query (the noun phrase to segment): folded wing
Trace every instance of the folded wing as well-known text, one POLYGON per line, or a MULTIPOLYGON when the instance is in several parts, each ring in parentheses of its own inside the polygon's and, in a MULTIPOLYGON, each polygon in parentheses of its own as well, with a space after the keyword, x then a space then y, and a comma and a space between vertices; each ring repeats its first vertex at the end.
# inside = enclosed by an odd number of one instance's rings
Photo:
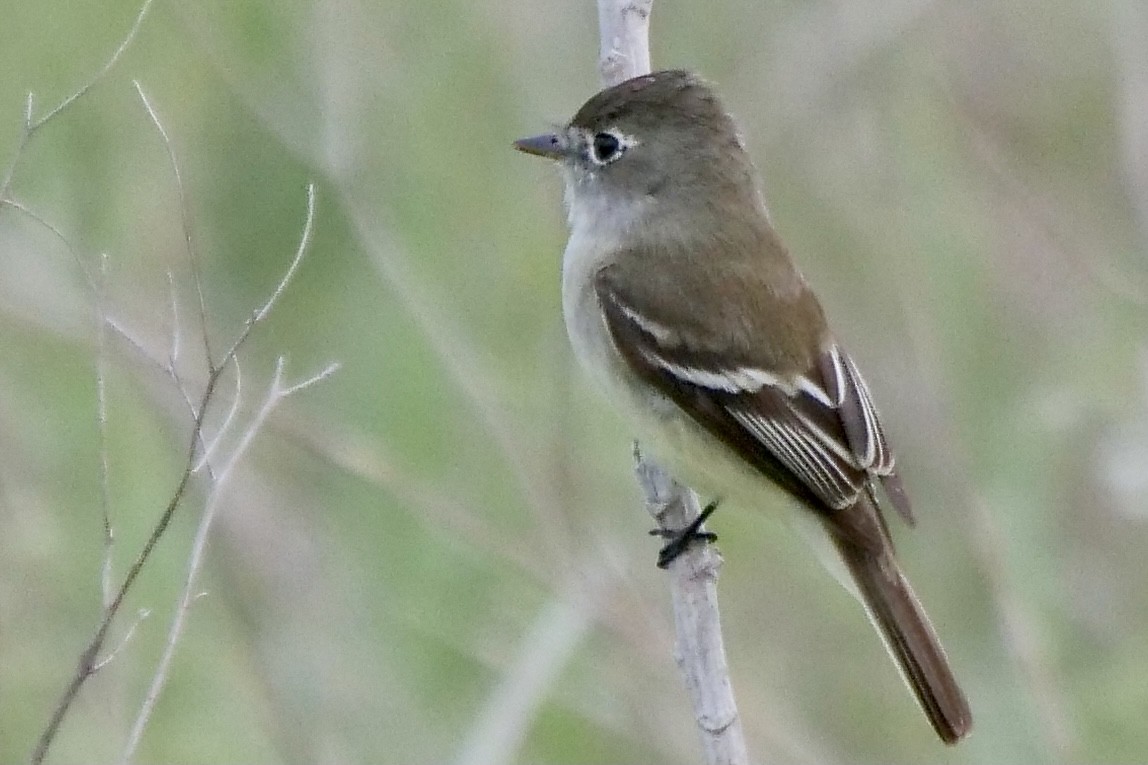
MULTIPOLYGON (((868 389, 851 357, 835 343, 811 356, 816 360, 806 369, 781 371, 762 368, 748 351, 742 359, 725 348, 719 353, 709 349, 721 343, 688 342, 615 287, 608 268, 599 273, 595 286, 608 329, 620 353, 635 372, 761 472, 815 511, 829 514, 855 506, 862 491, 873 492, 873 479, 881 479, 896 511, 911 524, 912 514, 895 472, 895 463, 868 389)), ((881 546, 883 539, 855 540, 870 548, 881 546)))

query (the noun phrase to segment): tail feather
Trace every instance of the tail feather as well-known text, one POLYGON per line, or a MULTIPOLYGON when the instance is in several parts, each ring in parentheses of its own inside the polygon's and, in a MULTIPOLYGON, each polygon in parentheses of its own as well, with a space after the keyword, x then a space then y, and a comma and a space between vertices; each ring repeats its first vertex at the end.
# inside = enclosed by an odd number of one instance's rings
POLYGON ((943 649, 928 618, 899 567, 888 545, 878 554, 837 537, 835 542, 842 559, 853 579, 868 613, 927 717, 941 739, 947 744, 955 744, 971 730, 972 716, 968 703, 953 674, 943 649))

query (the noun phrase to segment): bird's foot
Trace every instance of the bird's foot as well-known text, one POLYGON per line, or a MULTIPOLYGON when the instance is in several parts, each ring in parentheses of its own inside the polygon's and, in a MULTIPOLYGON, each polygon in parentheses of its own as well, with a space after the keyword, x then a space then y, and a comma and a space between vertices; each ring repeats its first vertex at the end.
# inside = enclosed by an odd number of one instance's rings
POLYGON ((657 564, 659 568, 665 569, 693 543, 697 541, 705 543, 711 543, 717 541, 717 535, 711 532, 699 530, 704 523, 717 507, 718 500, 709 503, 691 523, 681 530, 672 530, 660 528, 652 530, 648 533, 653 536, 659 536, 670 541, 659 551, 657 564))

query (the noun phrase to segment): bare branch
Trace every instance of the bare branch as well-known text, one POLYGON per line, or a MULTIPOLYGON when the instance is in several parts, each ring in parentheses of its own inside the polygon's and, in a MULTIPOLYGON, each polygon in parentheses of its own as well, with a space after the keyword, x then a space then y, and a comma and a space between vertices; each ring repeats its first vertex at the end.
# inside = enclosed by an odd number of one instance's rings
POLYGON ((33 133, 83 96, 108 74, 135 38, 153 0, 145 0, 138 13, 128 33, 116 50, 98 73, 78 90, 63 100, 54 108, 33 123, 30 118, 32 110, 28 109, 28 134, 33 133))
MULTIPOLYGON (((277 285, 272 295, 247 323, 229 350, 217 365, 212 365, 197 405, 192 406, 192 430, 181 475, 167 505, 154 526, 145 544, 128 570, 115 595, 106 609, 95 633, 80 656, 77 668, 58 702, 48 723, 41 735, 30 759, 31 765, 39 765, 43 760, 63 720, 83 685, 95 672, 96 658, 106 641, 111 625, 128 594, 159 541, 165 534, 175 512, 186 496, 203 440, 204 419, 208 408, 214 400, 220 379, 259 321, 265 318, 293 276, 309 247, 314 215, 314 185, 309 183, 306 224, 297 251, 287 271, 277 285)), ((141 344, 122 328, 108 318, 107 324, 124 337, 146 357, 151 358, 141 344)), ((304 385, 310 384, 333 371, 330 367, 304 385)), ((161 365, 167 371, 175 368, 161 365)))
POLYGON ((177 157, 170 138, 153 106, 144 92, 138 80, 133 80, 133 85, 153 124, 160 135, 169 159, 173 172, 179 200, 182 227, 189 266, 198 303, 199 319, 203 346, 209 369, 213 364, 205 302, 198 260, 195 249, 192 229, 190 207, 186 195, 186 191, 177 157))
POLYGON ((282 397, 287 397, 303 390, 323 381, 338 371, 341 366, 339 362, 332 362, 322 370, 311 377, 305 379, 281 390, 282 397))
POLYGON ((100 255, 98 275, 93 275, 91 270, 81 257, 77 248, 59 228, 35 211, 15 199, 0 199, 0 207, 10 206, 48 231, 61 242, 84 277, 92 293, 96 318, 96 371, 97 423, 100 454, 100 500, 104 547, 100 581, 102 607, 107 608, 112 596, 112 560, 114 536, 110 518, 109 481, 107 447, 106 345, 106 296, 105 292, 107 260, 106 252, 100 255))
MULTIPOLYGON (((219 428, 215 436, 204 450, 204 453, 195 469, 196 473, 206 466, 210 468, 210 458, 217 450, 235 417, 239 409, 241 397, 241 367, 237 362, 234 366, 236 375, 235 391, 233 402, 223 423, 219 428)), ((314 385, 326 379, 336 372, 340 367, 339 363, 333 362, 318 373, 297 383, 281 391, 281 396, 285 398, 314 385)))
POLYGON ((62 243, 82 273, 89 288, 94 294, 98 293, 97 281, 91 270, 81 257, 77 249, 59 228, 35 211, 14 199, 0 197, 0 207, 8 206, 20 212, 47 230, 62 243))
POLYGON ((260 308, 256 310, 219 364, 219 368, 224 368, 235 356, 245 342, 256 325, 266 318, 291 281, 309 248, 312 237, 315 212, 315 188, 313 182, 307 185, 307 208, 304 226, 293 260, 268 299, 260 308))
POLYGON ((113 317, 107 316, 104 320, 107 327, 124 341, 142 358, 164 375, 169 375, 170 367, 162 360, 150 352, 134 334, 113 317))
MULTIPOLYGON (((167 371, 185 403, 192 419, 196 418, 196 410, 191 394, 179 368, 179 363, 181 356, 182 334, 178 298, 173 273, 168 271, 169 296, 171 311, 171 337, 167 367, 167 371)), ((210 480, 214 480, 215 476, 210 461, 204 460, 210 480)), ((203 441, 203 435, 201 431, 200 436, 200 448, 206 454, 206 446, 203 441)), ((202 468, 197 465, 196 470, 197 474, 202 468)), ((210 374, 210 359, 208 359, 208 368, 210 374)), ((236 385, 240 382, 237 376, 236 385)))
POLYGON ((181 349, 181 339, 182 335, 177 295, 173 273, 168 270, 167 275, 169 286, 169 292, 171 312, 171 337, 169 357, 170 367, 173 371, 177 370, 181 349))
POLYGON ((201 429, 203 412, 213 396, 216 377, 209 378, 199 409, 199 415, 193 424, 193 433, 185 462, 185 467, 173 493, 144 546, 127 572, 115 596, 107 607, 94 635, 79 658, 77 668, 58 702, 48 723, 41 735, 30 759, 31 765, 40 765, 58 731, 59 727, 83 685, 95 672, 96 659, 105 642, 112 623, 122 604, 157 544, 164 534, 176 510, 185 497, 190 480, 201 429))
MULTIPOLYGON (((692 545, 670 565, 672 603, 675 619, 676 645, 675 656, 693 706, 706 760, 710 765, 742 765, 748 762, 748 754, 733 694, 721 630, 716 585, 721 557, 710 545, 692 545)), ((649 23, 653 0, 598 0, 600 35, 600 70, 604 87, 650 72, 649 23)), ((635 472, 646 499, 646 508, 662 529, 677 530, 685 528, 700 513, 696 493, 676 483, 663 469, 643 458, 635 443, 635 472)))
MULTIPOLYGON (((143 360, 173 382, 185 405, 192 421, 197 418, 197 406, 182 376, 178 371, 170 353, 166 361, 146 348, 142 341, 116 319, 110 316, 105 318, 105 324, 133 350, 143 360)), ((214 473, 210 462, 205 463, 201 460, 193 471, 197 473, 206 466, 210 480, 214 480, 214 473)), ((202 453, 205 449, 203 434, 201 430, 199 447, 202 453)))
MULTIPOLYGON (((713 545, 691 545, 672 562, 669 569, 676 636, 675 657, 693 706, 707 763, 711 765, 745 765, 749 760, 725 655, 717 597, 717 580, 722 558, 713 545)), ((636 474, 644 495, 647 509, 663 529, 677 530, 685 527, 700 513, 696 493, 675 482, 662 468, 643 458, 635 442, 634 454, 636 474)))
MULTIPOLYGON (((9 196, 12 181, 28 144, 39 129, 68 109, 94 87, 119 60, 138 33, 152 0, 144 1, 130 30, 100 71, 92 79, 38 119, 33 118, 35 95, 28 93, 25 103, 21 133, 11 159, 0 180, 0 207, 9 206, 45 227, 63 242, 84 275, 95 299, 99 319, 97 347, 97 413, 101 435, 101 501, 104 521, 103 614, 95 632, 78 659, 77 666, 37 742, 29 761, 35 765, 42 763, 64 719, 85 682, 111 660, 126 643, 135 629, 134 625, 123 642, 105 659, 97 661, 119 610, 187 492, 190 481, 197 465, 196 454, 203 446, 204 415, 215 396, 220 377, 250 335, 255 325, 266 317, 294 275, 309 245, 314 218, 314 186, 308 185, 308 211, 303 235, 292 263, 267 302, 250 319, 222 360, 216 365, 211 356, 204 298, 192 239, 189 208, 177 158, 169 136, 137 81, 136 89, 167 150, 178 187, 182 222, 199 305, 208 375, 197 405, 193 402, 176 366, 180 354, 178 310, 172 285, 173 337, 170 360, 167 364, 157 361, 132 334, 108 317, 103 294, 103 263, 99 282, 61 231, 41 216, 9 196), (182 473, 166 506, 114 595, 110 586, 111 553, 113 538, 108 501, 106 363, 106 333, 109 328, 127 340, 131 346, 171 376, 187 403, 192 418, 192 432, 182 473)), ((332 366, 316 377, 289 388, 289 394, 277 389, 278 400, 325 377, 333 371, 332 366)))
POLYGON ((34 94, 29 92, 26 98, 21 134, 12 158, 0 184, 0 200, 7 200, 13 177, 28 143, 38 130, 71 106, 88 92, 105 77, 118 61, 137 35, 152 0, 145 0, 139 11, 131 28, 116 50, 98 73, 76 91, 63 100, 39 119, 33 119, 34 94))
POLYGON ((295 393, 325 379, 337 369, 337 364, 330 365, 321 372, 289 387, 283 385, 284 358, 280 358, 263 404, 220 471, 202 513, 190 554, 184 588, 170 626, 167 641, 146 695, 133 725, 121 757, 122 764, 130 762, 165 684, 172 659, 182 634, 191 605, 199 596, 195 588, 197 578, 201 569, 210 531, 229 480, 236 466, 241 460, 270 415, 282 402, 295 393))
POLYGON ((24 115, 19 138, 11 159, 0 182, 0 202, 7 200, 12 181, 24 151, 31 137, 30 128, 34 94, 29 92, 26 98, 24 115))

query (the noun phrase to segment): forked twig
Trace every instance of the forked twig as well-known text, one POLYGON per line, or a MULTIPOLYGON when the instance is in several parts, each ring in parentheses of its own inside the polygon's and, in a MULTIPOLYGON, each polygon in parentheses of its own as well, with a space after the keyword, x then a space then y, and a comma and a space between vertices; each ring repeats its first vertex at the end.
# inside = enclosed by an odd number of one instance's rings
MULTIPOLYGON (((295 257, 267 300, 253 313, 221 359, 212 358, 204 298, 190 219, 190 208, 174 148, 161 120, 138 82, 134 86, 164 144, 178 187, 182 226, 195 287, 208 374, 197 402, 187 388, 178 370, 181 335, 175 289, 172 281, 173 339, 167 364, 154 359, 134 337, 107 314, 105 295, 106 261, 102 255, 98 274, 92 272, 63 232, 38 213, 10 196, 12 182, 27 146, 40 129, 74 105, 109 73, 136 37, 153 0, 144 0, 129 31, 100 70, 87 82, 40 117, 34 118, 35 95, 29 92, 25 100, 21 130, 12 158, 0 177, 0 208, 9 207, 38 223, 62 241, 82 273, 95 300, 98 317, 97 352, 97 411, 101 448, 101 507, 104 535, 104 558, 101 572, 102 616, 32 753, 30 763, 41 764, 66 715, 86 680, 109 664, 131 639, 146 612, 133 623, 119 644, 100 659, 112 625, 127 596, 187 492, 192 475, 205 467, 214 479, 210 458, 214 447, 225 434, 239 405, 238 372, 236 397, 216 439, 210 448, 204 443, 203 426, 207 410, 214 400, 220 379, 232 363, 257 324, 266 318, 296 273, 311 242, 315 209, 315 188, 308 184, 306 220, 295 257), (173 378, 188 407, 193 426, 182 473, 167 504, 143 546, 117 588, 111 587, 113 533, 110 516, 106 430, 108 420, 106 378, 106 337, 109 329, 125 338, 138 351, 173 378)), ((330 367, 321 374, 285 389, 278 374, 268 403, 276 404, 291 394, 328 376, 335 368, 330 367)), ((263 421, 249 428, 228 465, 233 466, 263 421)), ((202 549, 193 552, 193 562, 201 559, 202 549)), ((189 604, 195 599, 185 593, 182 603, 189 604)), ((260 413, 264 419, 273 406, 260 413)))
POLYGON ((132 26, 116 50, 100 70, 85 84, 68 96, 38 119, 33 120, 34 96, 30 91, 26 98, 21 133, 13 157, 0 182, 0 201, 7 200, 12 180, 23 153, 31 138, 45 125, 85 95, 108 74, 124 53, 136 36, 153 0, 145 0, 136 16, 132 26))
POLYGON ((221 360, 211 366, 204 388, 194 411, 192 432, 184 463, 184 467, 173 493, 143 547, 128 570, 115 595, 105 609, 95 633, 80 656, 75 672, 57 704, 49 721, 38 741, 30 760, 35 765, 42 762, 62 722, 84 683, 103 665, 97 659, 105 643, 113 621, 155 547, 166 531, 176 510, 186 495, 191 478, 198 463, 197 457, 202 439, 203 422, 208 408, 214 399, 219 380, 231 364, 257 324, 265 319, 294 276, 304 255, 308 251, 312 235, 315 209, 315 192, 313 183, 307 186, 307 211, 303 231, 293 260, 265 303, 255 311, 221 360))
MULTIPOLYGON (((172 168, 178 193, 182 228, 187 257, 196 296, 202 340, 205 355, 209 368, 214 364, 211 349, 206 308, 198 260, 195 250, 189 205, 179 163, 171 140, 159 117, 138 80, 133 80, 133 85, 143 105, 162 140, 172 168)), ((173 358, 178 354, 178 346, 173 345, 173 358)))
MULTIPOLYGON (((327 378, 338 369, 338 364, 330 364, 323 371, 294 385, 284 387, 282 383, 284 359, 280 357, 264 403, 221 469, 209 495, 199 522, 189 558, 184 587, 169 629, 168 638, 144 700, 134 722, 121 757, 121 763, 128 763, 136 750, 167 679, 171 662, 182 634, 191 605, 198 597, 195 586, 203 561, 209 534, 227 484, 235 468, 274 409, 288 397, 327 378)), ((281 284, 291 277, 290 270, 281 284)))
POLYGON ((128 629, 118 645, 117 645, 102 659, 93 666, 93 673, 99 672, 114 660, 119 654, 131 641, 137 629, 151 614, 150 609, 140 609, 137 615, 137 618, 128 629))

